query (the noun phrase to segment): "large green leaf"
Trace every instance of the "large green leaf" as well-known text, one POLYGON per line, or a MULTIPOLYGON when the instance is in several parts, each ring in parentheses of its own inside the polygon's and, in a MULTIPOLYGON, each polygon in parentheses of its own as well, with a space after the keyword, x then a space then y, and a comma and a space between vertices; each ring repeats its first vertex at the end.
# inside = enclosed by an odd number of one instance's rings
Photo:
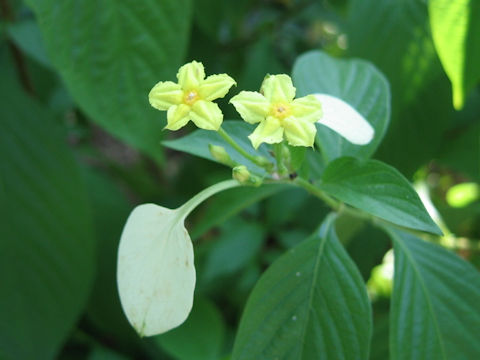
POLYGON ((93 207, 95 236, 97 240, 97 271, 87 309, 88 320, 100 331, 107 336, 112 336, 119 340, 120 346, 125 349, 139 338, 129 324, 123 313, 118 295, 116 280, 116 269, 118 245, 122 228, 131 208, 125 196, 109 178, 88 168, 84 170, 89 193, 93 207))
POLYGON ((164 350, 178 360, 219 360, 225 335, 225 326, 222 315, 214 303, 205 298, 197 297, 194 301, 194 305, 191 313, 185 323, 173 330, 167 333, 156 337, 155 340, 164 350))
MULTIPOLYGON (((86 191, 74 158, 65 144, 63 135, 55 124, 50 113, 24 94, 17 87, 14 80, 1 71, 0 94, 0 214, 1 237, 0 242, 0 307, 2 314, 0 325, 0 359, 49 359, 55 357, 82 310, 89 292, 94 268, 94 245, 90 212, 86 191)), ((10 69, 2 63, 0 69, 10 69)))
POLYGON ((150 107, 147 97, 149 90, 157 81, 171 79, 184 58, 188 38, 191 15, 191 0, 136 1, 132 0, 117 1, 109 0, 67 0, 63 1, 49 0, 28 1, 37 16, 49 56, 53 64, 63 77, 68 88, 81 107, 91 118, 113 134, 159 158, 161 153, 159 143, 164 115, 150 107))
POLYGON ((429 9, 430 21, 434 43, 443 66, 452 83, 453 91, 453 101, 455 108, 459 109, 463 107, 466 97, 471 89, 480 79, 480 25, 479 21, 480 15, 480 2, 475 0, 431 0, 429 3, 429 9))
POLYGON ((316 234, 279 258, 263 275, 255 287, 247 303, 240 325, 234 346, 233 359, 286 359, 290 360, 303 359, 368 359, 371 330, 371 310, 365 287, 359 272, 337 239, 332 222, 335 218, 331 215, 316 234))
POLYGON ((299 57, 294 66, 292 75, 298 97, 314 93, 322 93, 332 95, 341 99, 348 103, 367 119, 375 130, 375 137, 367 146, 359 146, 351 143, 332 130, 322 125, 318 125, 317 142, 327 160, 332 160, 338 157, 351 155, 366 158, 372 155, 382 140, 388 126, 390 114, 390 92, 388 82, 382 74, 370 63, 360 60, 342 60, 336 59, 320 51, 312 51, 299 57))
MULTIPOLYGON (((224 147, 227 152, 234 161, 246 165, 251 171, 261 174, 265 173, 264 170, 242 156, 220 136, 217 132, 199 129, 187 135, 178 139, 161 142, 164 146, 210 160, 216 161, 211 154, 209 148, 209 144, 216 145, 224 147)), ((257 151, 253 148, 248 137, 254 130, 254 126, 243 121, 225 121, 222 126, 225 131, 249 154, 255 156, 260 155, 273 160, 268 151, 269 147, 264 143, 257 151)))
POLYGON ((449 251, 403 232, 389 228, 387 230, 394 241, 395 266, 394 279, 394 287, 391 306, 390 337, 390 352, 393 359, 447 360, 448 359, 463 360, 480 358, 480 343, 477 338, 480 331, 480 315, 477 308, 480 303, 480 275, 474 267, 449 251))
POLYGON ((416 192, 406 178, 394 168, 377 160, 362 161, 354 158, 345 157, 336 160, 328 165, 318 186, 329 194, 348 204, 363 210, 378 217, 402 226, 430 232, 437 234, 441 234, 440 230, 430 217, 416 192))
POLYGON ((452 113, 450 85, 438 58, 431 38, 426 1, 410 0, 397 1, 387 0, 352 0, 347 25, 349 47, 348 52, 350 56, 361 57, 374 63, 385 75, 390 83, 392 95, 392 118, 388 132, 378 151, 377 156, 409 175, 425 162, 429 160, 441 143, 443 133, 452 113))

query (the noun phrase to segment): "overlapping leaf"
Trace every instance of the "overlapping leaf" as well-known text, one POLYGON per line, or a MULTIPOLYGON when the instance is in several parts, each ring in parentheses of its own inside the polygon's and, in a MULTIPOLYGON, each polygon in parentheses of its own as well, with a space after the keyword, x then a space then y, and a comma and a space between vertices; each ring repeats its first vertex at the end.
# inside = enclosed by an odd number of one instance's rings
POLYGON ((331 215, 316 234, 289 251, 275 262, 263 275, 255 287, 246 306, 234 346, 233 359, 286 359, 290 360, 305 359, 368 359, 371 330, 371 310, 363 281, 357 269, 337 239, 332 223, 335 218, 331 215))
POLYGON ((390 334, 390 352, 393 359, 403 359, 442 360, 452 359, 465 360, 480 358, 480 344, 477 337, 480 330, 480 316, 478 310, 480 299, 480 275, 475 268, 457 256, 438 246, 424 241, 412 235, 393 229, 387 229, 394 242, 395 265, 394 286, 391 307, 390 334))
POLYGON ((70 92, 81 107, 91 118, 113 134, 143 150, 148 152, 157 159, 161 157, 160 141, 163 115, 149 106, 147 96, 150 89, 156 82, 172 78, 185 55, 191 16, 191 0, 136 1, 86 0, 80 2, 73 0, 58 1, 54 0, 28 1, 37 16, 49 56, 55 67, 61 74, 70 92))
POLYGON ((323 93, 337 97, 348 103, 360 113, 375 129, 374 139, 367 145, 363 146, 354 145, 333 131, 321 125, 317 126, 317 143, 320 147, 325 158, 329 161, 341 156, 355 156, 367 158, 373 154, 380 143, 388 126, 390 114, 390 92, 387 80, 373 65, 361 60, 342 60, 336 59, 320 51, 313 51, 299 57, 295 63, 292 75, 294 83, 297 89, 297 97, 315 93, 323 93))
POLYGON ((417 194, 406 178, 392 167, 376 160, 363 161, 347 157, 335 160, 327 167, 321 179, 319 187, 340 200, 376 216, 401 226, 441 234, 440 230, 430 217, 417 194))

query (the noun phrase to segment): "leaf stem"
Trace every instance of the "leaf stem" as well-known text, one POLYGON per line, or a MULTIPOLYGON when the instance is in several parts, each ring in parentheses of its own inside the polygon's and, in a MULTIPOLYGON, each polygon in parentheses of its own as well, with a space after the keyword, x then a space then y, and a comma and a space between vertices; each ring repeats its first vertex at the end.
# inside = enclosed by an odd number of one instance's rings
POLYGON ((217 193, 234 187, 241 186, 241 184, 236 180, 227 180, 215 184, 203 190, 194 196, 180 207, 176 209, 179 217, 183 220, 201 203, 210 197, 217 193))
POLYGON ((250 154, 237 143, 221 126, 218 131, 219 135, 241 155, 255 164, 269 171, 271 170, 272 164, 267 161, 264 157, 258 156, 254 156, 250 154))
POLYGON ((368 220, 373 220, 374 217, 359 210, 352 208, 337 200, 336 200, 328 195, 323 191, 306 180, 298 177, 292 182, 297 186, 301 187, 310 193, 323 201, 335 211, 340 214, 344 214, 363 219, 368 220))

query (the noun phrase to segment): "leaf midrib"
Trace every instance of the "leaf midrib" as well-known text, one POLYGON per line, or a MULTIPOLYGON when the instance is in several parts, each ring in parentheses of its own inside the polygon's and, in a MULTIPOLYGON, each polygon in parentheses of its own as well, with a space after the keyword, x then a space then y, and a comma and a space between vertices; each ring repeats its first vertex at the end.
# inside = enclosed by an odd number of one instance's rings
POLYGON ((318 274, 318 269, 320 265, 324 251, 325 246, 327 239, 326 233, 325 236, 322 236, 318 250, 317 255, 315 262, 312 279, 308 299, 308 307, 307 312, 306 319, 304 323, 300 338, 302 342, 299 355, 299 359, 302 359, 305 346, 305 340, 304 342, 307 327, 309 323, 310 319, 311 310, 314 294, 314 286, 317 280, 318 274))
MULTIPOLYGON (((426 300, 428 309, 430 314, 433 321, 435 332, 437 335, 443 359, 447 360, 446 354, 445 347, 438 323, 429 295, 428 290, 424 282, 419 269, 418 268, 414 259, 410 253, 408 247, 402 243, 402 241, 398 239, 394 235, 396 242, 403 250, 405 255, 411 264, 413 269, 417 276, 423 292, 425 295, 426 300)), ((395 356, 394 354, 391 355, 395 356)))

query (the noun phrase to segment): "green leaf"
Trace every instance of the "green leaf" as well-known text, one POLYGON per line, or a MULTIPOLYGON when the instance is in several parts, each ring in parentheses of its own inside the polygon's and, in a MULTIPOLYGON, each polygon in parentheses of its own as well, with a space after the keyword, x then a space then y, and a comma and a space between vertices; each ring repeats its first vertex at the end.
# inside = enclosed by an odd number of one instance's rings
POLYGON ((390 93, 388 81, 373 65, 365 61, 356 59, 350 60, 340 60, 332 57, 321 51, 311 51, 299 57, 295 63, 292 74, 293 79, 297 92, 297 97, 315 93, 323 93, 337 97, 348 103, 358 111, 375 129, 374 139, 367 145, 363 146, 354 145, 332 130, 322 125, 318 125, 317 142, 328 162, 336 158, 348 155, 367 158, 373 154, 382 140, 388 126, 390 114, 390 93))
POLYGON ((0 325, 0 359, 46 359, 55 358, 82 311, 89 293, 95 265, 94 243, 90 210, 86 190, 76 163, 65 143, 64 135, 54 122, 53 116, 19 89, 17 84, 4 71, 3 62, 0 69, 0 150, 0 226, 2 235, 0 242, 0 307, 2 314, 0 325))
POLYGON ((465 103, 465 99, 469 92, 480 79, 480 25, 478 21, 480 17, 480 2, 473 0, 461 0, 457 1, 445 0, 432 0, 428 2, 429 8, 430 22, 434 43, 443 66, 452 83, 453 91, 453 102, 456 109, 461 109, 465 103))
POLYGON ((193 229, 191 235, 194 240, 213 227, 222 223, 232 216, 249 206, 271 195, 286 189, 288 185, 274 184, 268 184, 257 188, 255 187, 241 187, 228 190, 213 198, 204 214, 202 214, 201 219, 193 229))
POLYGON ((387 78, 391 86, 392 102, 392 117, 387 135, 377 153, 377 157, 393 165, 405 174, 410 175, 421 165, 430 159, 443 139, 442 134, 448 124, 452 111, 450 86, 433 46, 428 19, 427 1, 409 0, 396 1, 386 0, 351 0, 347 24, 348 48, 348 55, 362 58, 372 62, 387 78))
POLYGON ((165 115, 152 108, 148 102, 148 92, 157 81, 171 79, 184 58, 188 39, 192 9, 191 0, 136 1, 86 0, 80 4, 74 0, 67 0, 59 2, 55 0, 27 0, 37 17, 50 59, 63 78, 69 90, 81 107, 92 119, 114 135, 147 152, 157 159, 161 158, 161 149, 159 142, 165 115))
POLYGON ((371 330, 371 310, 365 287, 359 272, 338 241, 332 224, 334 217, 330 216, 319 230, 314 235, 280 257, 261 277, 250 296, 243 315, 235 342, 232 359, 286 359, 290 360, 303 359, 368 359, 371 330))
POLYGON ((434 244, 426 242, 412 235, 390 228, 386 228, 394 242, 395 265, 393 294, 391 302, 390 351, 393 359, 406 359, 439 360, 455 359, 462 360, 480 358, 480 343, 477 338, 480 328, 480 315, 477 308, 480 303, 480 275, 474 267, 454 254, 434 244))
POLYGON ((85 169, 84 172, 93 208, 95 234, 97 241, 97 271, 87 309, 88 320, 100 331, 119 340, 120 346, 130 345, 139 338, 128 323, 122 311, 117 289, 116 278, 116 268, 118 245, 123 225, 131 207, 125 196, 111 179, 89 169, 85 169))
MULTIPOLYGON (((259 174, 264 174, 265 170, 242 156, 216 132, 200 129, 198 129, 187 135, 178 139, 167 141, 163 141, 162 144, 167 147, 176 150, 188 153, 199 157, 218 162, 211 154, 208 145, 211 144, 223 147, 234 161, 247 166, 250 171, 259 174)), ((253 156, 260 155, 270 159, 272 158, 268 152, 269 147, 265 143, 256 150, 254 149, 248 137, 253 131, 255 127, 243 121, 226 121, 222 124, 222 128, 248 153, 253 156)))
POLYGON ((195 299, 193 309, 187 321, 179 327, 167 333, 155 338, 155 341, 168 353, 178 360, 214 360, 219 359, 225 336, 225 326, 222 315, 216 306, 212 302, 205 298, 197 297, 195 299))
POLYGON ((210 281, 215 278, 229 276, 243 268, 251 261, 253 257, 259 253, 263 244, 264 236, 264 229, 260 224, 250 222, 240 219, 234 219, 224 225, 221 236, 217 238, 208 253, 206 260, 205 267, 202 277, 204 281, 210 281))
POLYGON ((46 67, 51 68, 51 63, 46 53, 38 26, 34 20, 27 20, 25 21, 19 22, 9 25, 7 29, 9 36, 13 41, 21 50, 46 67))
POLYGON ((406 178, 394 168, 377 160, 370 160, 364 161, 347 157, 336 160, 328 165, 321 179, 319 186, 322 190, 344 202, 397 225, 429 232, 436 234, 443 234, 430 217, 416 192, 406 178))

